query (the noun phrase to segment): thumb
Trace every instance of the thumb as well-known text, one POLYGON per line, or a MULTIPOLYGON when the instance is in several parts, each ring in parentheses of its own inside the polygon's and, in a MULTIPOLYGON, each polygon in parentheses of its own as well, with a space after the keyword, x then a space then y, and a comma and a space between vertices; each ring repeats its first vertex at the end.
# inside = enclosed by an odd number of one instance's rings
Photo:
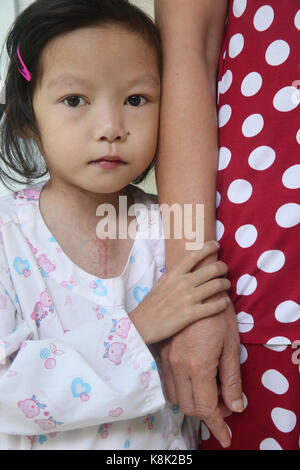
POLYGON ((226 406, 231 410, 235 412, 242 412, 244 408, 242 389, 240 365, 240 346, 238 337, 231 337, 228 345, 224 346, 223 353, 219 365, 219 375, 222 397, 226 406))

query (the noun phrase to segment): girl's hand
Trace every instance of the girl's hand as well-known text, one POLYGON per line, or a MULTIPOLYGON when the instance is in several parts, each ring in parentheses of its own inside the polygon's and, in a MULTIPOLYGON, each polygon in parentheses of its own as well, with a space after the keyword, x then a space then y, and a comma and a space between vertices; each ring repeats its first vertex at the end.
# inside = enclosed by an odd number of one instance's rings
POLYGON ((225 310, 231 300, 226 296, 212 302, 202 303, 214 295, 229 289, 231 284, 228 279, 222 278, 228 271, 227 265, 221 261, 206 265, 194 272, 191 271, 198 263, 217 251, 219 247, 218 243, 210 241, 205 243, 201 250, 187 252, 179 264, 162 276, 158 282, 135 310, 130 312, 129 317, 144 340, 146 344, 156 343, 173 335, 195 321, 217 314, 225 310))

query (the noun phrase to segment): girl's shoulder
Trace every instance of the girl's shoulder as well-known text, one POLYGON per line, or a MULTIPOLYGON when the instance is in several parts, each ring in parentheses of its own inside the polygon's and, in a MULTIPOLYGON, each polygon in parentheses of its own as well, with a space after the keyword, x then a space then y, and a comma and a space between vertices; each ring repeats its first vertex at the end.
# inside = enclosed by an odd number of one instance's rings
POLYGON ((0 197, 0 230, 2 226, 9 222, 14 222, 18 224, 20 223, 20 219, 19 214, 24 212, 25 206, 31 205, 33 203, 37 203, 39 200, 39 196, 42 185, 36 184, 0 197))
POLYGON ((18 219, 14 195, 16 193, 13 193, 3 196, 0 197, 0 229, 7 223, 11 221, 18 222, 18 219))

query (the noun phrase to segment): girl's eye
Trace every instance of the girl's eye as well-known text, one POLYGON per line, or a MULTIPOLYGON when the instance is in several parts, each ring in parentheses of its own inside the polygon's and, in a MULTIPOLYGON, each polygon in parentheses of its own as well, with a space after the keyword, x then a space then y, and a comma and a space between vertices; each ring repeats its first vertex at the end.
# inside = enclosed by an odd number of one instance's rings
POLYGON ((79 96, 73 95, 75 96, 70 96, 64 99, 63 102, 64 103, 69 107, 75 108, 78 107, 82 107, 86 102, 84 99, 79 96), (81 102, 81 106, 80 104, 81 102))
POLYGON ((144 97, 140 95, 132 95, 126 100, 126 104, 128 104, 131 106, 137 107, 142 106, 147 102, 147 99, 144 97))

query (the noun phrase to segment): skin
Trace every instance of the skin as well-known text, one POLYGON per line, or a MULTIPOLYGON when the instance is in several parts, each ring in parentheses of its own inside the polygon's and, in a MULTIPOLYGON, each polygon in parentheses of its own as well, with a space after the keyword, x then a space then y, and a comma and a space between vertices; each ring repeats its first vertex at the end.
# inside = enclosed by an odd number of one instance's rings
MULTIPOLYGON (((219 57, 227 8, 227 0, 218 0, 218 9, 212 0, 155 0, 156 19, 161 31, 163 50, 164 71, 163 75, 160 132, 160 138, 156 169, 157 183, 160 203, 205 204, 204 240, 216 239, 216 184, 218 149, 218 141, 216 103, 216 88, 219 57)), ((239 356, 240 352, 238 333, 234 308, 231 303, 225 311, 214 317, 203 319, 185 329, 163 344, 161 350, 161 356, 168 397, 172 403, 178 404, 185 413, 201 418, 224 448, 230 445, 230 436, 223 418, 232 411, 243 411, 239 356), (216 383, 218 373, 220 386, 216 383)), ((166 239, 166 249, 167 271, 175 265, 185 251, 186 239, 166 239)), ((216 254, 204 260, 197 268, 218 258, 216 254)))

